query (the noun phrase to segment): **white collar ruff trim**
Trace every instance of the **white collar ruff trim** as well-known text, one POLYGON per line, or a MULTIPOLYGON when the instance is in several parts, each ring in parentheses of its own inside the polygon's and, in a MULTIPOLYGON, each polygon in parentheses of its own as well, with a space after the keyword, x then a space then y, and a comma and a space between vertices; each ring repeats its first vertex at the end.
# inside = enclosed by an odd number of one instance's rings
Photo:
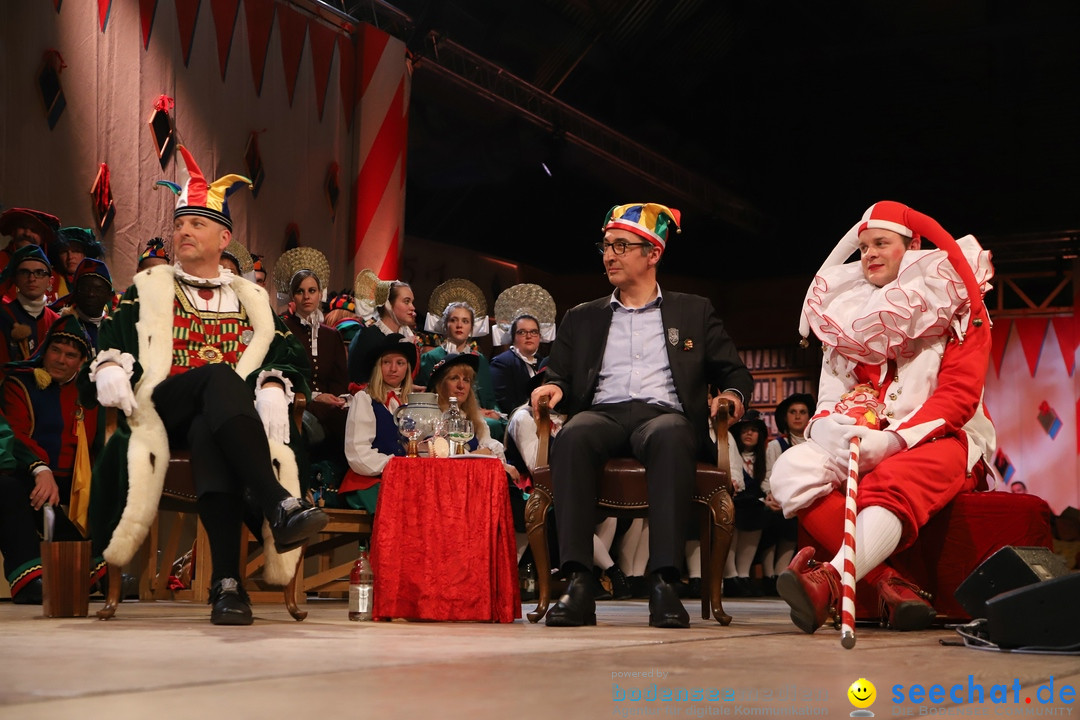
POLYGON ((231 285, 235 277, 231 271, 225 268, 219 266, 219 275, 214 278, 205 278, 199 277, 186 273, 182 268, 181 264, 178 261, 174 266, 175 277, 185 284, 198 287, 205 287, 226 286, 231 285))
MULTIPOLYGON (((904 255, 898 277, 880 289, 866 281, 859 261, 837 265, 819 271, 804 300, 803 316, 812 332, 826 345, 852 361, 878 365, 894 359, 912 356, 916 351, 914 340, 946 336, 951 330, 961 336, 964 317, 970 314, 970 304, 963 280, 950 263, 944 250, 910 250, 904 255)), ((974 237, 968 235, 957 241, 983 292, 990 289, 989 281, 994 274, 988 251, 982 249, 974 237)))

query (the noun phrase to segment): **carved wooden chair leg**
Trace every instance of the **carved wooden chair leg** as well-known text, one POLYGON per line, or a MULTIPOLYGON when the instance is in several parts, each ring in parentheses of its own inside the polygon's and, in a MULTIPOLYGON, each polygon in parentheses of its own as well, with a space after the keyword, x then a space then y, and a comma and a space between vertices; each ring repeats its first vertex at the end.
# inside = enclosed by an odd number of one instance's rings
POLYGON ((710 508, 705 505, 695 503, 700 517, 700 562, 702 589, 701 596, 701 618, 707 620, 711 617, 712 602, 711 589, 712 567, 712 525, 710 508))
POLYGON ((546 616, 550 599, 550 563, 546 525, 547 514, 552 504, 552 497, 543 488, 535 487, 526 504, 525 515, 528 540, 531 548, 537 574, 538 604, 534 611, 526 613, 530 622, 536 623, 546 616))
POLYGON ((297 597, 298 580, 303 578, 304 549, 302 546, 298 559, 294 574, 288 585, 284 589, 284 593, 285 603, 290 615, 297 621, 303 621, 308 616, 308 612, 298 608, 297 597))
POLYGON ((122 578, 122 567, 109 563, 107 572, 108 582, 108 589, 105 606, 96 613, 98 619, 107 620, 114 617, 118 606, 121 600, 122 587, 123 583, 122 578))
MULTIPOLYGON (((709 507, 713 525, 711 532, 712 543, 711 554, 721 563, 726 559, 731 546, 734 517, 734 509, 732 497, 727 491, 721 491, 716 493, 710 498, 709 507)), ((724 612, 722 605, 722 573, 713 573, 710 579, 709 593, 714 616, 721 625, 726 626, 731 623, 732 618, 724 612)))

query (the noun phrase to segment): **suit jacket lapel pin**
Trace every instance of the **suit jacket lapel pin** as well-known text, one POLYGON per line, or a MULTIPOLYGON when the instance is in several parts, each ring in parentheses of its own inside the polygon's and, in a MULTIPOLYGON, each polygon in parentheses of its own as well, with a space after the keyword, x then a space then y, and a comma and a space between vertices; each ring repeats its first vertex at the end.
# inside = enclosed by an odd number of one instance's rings
POLYGON ((687 338, 683 343, 682 347, 683 351, 689 351, 693 350, 694 344, 691 338, 687 338))
POLYGON ((679 336, 679 332, 678 328, 672 327, 667 328, 667 337, 669 342, 672 346, 676 346, 678 344, 679 336))

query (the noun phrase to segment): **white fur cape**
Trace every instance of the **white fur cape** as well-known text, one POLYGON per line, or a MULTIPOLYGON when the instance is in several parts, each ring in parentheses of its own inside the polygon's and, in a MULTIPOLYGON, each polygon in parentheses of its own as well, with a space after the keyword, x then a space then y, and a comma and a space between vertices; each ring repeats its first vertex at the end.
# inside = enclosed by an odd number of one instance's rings
MULTIPOLYGON (((174 274, 172 266, 159 265, 136 274, 132 281, 138 290, 139 316, 136 326, 138 337, 138 359, 144 373, 134 388, 138 409, 128 418, 131 434, 127 455, 128 469, 128 493, 125 509, 103 556, 110 564, 125 565, 131 560, 143 542, 156 515, 170 456, 166 428, 151 399, 154 388, 169 375, 172 364, 172 331, 174 295, 174 274)), ((243 379, 260 369, 275 337, 275 322, 266 291, 257 285, 241 278, 235 278, 231 285, 250 320, 254 336, 234 369, 243 379)), ((268 524, 264 522, 262 530, 265 558, 264 579, 271 584, 285 585, 293 578, 300 549, 281 554, 276 551, 268 524)), ((279 483, 294 497, 300 494, 299 474, 293 453, 286 445, 270 441, 270 451, 279 483)))

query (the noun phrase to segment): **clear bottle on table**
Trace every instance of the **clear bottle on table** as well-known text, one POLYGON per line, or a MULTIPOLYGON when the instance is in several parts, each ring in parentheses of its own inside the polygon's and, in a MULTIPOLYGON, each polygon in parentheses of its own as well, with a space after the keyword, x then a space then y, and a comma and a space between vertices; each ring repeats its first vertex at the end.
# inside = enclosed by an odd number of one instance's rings
POLYGON ((464 448, 457 437, 459 430, 466 419, 458 403, 458 399, 452 395, 448 399, 449 405, 448 410, 443 413, 440 425, 440 430, 447 437, 450 442, 450 452, 455 455, 465 452, 464 448))
POLYGON ((367 548, 361 543, 358 557, 350 573, 349 584, 349 611, 348 618, 352 621, 371 621, 373 617, 373 584, 374 578, 372 565, 367 548))

